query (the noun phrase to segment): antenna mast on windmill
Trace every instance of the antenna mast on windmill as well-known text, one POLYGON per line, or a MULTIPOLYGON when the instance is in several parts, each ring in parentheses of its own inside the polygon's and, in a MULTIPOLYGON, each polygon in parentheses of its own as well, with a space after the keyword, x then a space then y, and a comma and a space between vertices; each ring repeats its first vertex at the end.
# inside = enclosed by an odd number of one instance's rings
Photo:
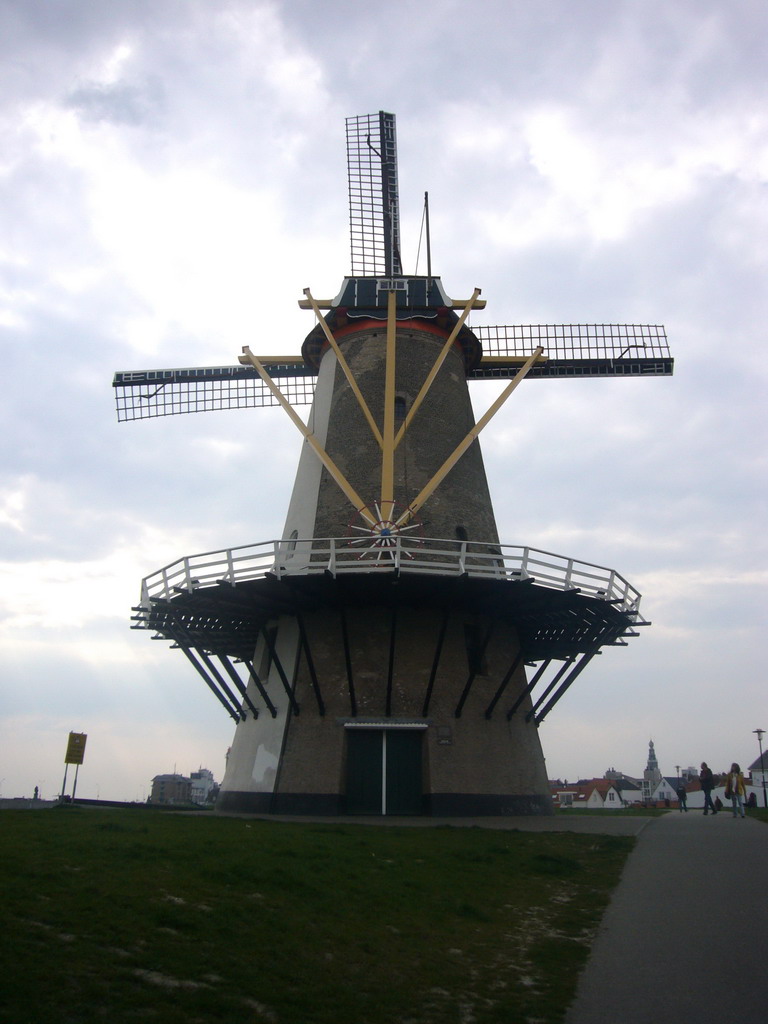
POLYGON ((484 307, 479 288, 461 300, 450 299, 439 277, 404 275, 401 266, 395 117, 382 112, 346 120, 352 270, 333 299, 316 299, 307 287, 299 304, 317 318, 297 357, 258 357, 245 346, 239 365, 116 373, 118 419, 127 420, 212 409, 280 404, 305 438, 282 538, 182 558, 144 579, 134 628, 148 629, 181 650, 237 725, 218 806, 226 810, 302 814, 546 814, 552 809, 538 727, 589 662, 607 645, 624 645, 642 624, 639 593, 616 571, 499 539, 477 436, 524 378, 667 375, 674 369, 663 327, 645 325, 544 325, 468 328, 469 313, 484 307), (492 377, 509 383, 475 424, 467 383, 492 377), (313 403, 308 428, 293 406, 313 403))

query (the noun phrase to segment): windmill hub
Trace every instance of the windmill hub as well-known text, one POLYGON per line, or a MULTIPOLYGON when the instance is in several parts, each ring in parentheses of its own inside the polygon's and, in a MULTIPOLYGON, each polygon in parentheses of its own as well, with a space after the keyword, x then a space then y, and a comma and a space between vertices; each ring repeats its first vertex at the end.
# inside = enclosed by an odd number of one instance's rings
POLYGON ((386 506, 379 500, 370 504, 365 509, 360 510, 348 529, 349 542, 351 546, 360 549, 360 560, 375 556, 380 559, 384 553, 391 561, 395 558, 394 549, 401 545, 397 558, 413 559, 413 548, 423 543, 423 525, 420 519, 392 501, 386 506), (411 542, 409 547, 403 547, 401 542, 406 539, 411 542), (382 514, 382 506, 387 509, 386 514, 382 514))

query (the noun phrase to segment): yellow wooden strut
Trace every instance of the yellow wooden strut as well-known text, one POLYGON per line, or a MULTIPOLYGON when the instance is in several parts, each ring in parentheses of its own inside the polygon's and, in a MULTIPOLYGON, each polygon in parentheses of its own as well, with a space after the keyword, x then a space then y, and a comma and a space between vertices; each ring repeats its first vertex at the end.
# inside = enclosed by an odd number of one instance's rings
POLYGON ((394 505, 394 443, 396 367, 396 291, 388 291, 387 318, 384 407, 380 509, 382 520, 388 520, 392 517, 394 505))
POLYGON ((436 489, 483 429, 527 374, 531 368, 543 353, 543 347, 537 347, 510 383, 472 429, 403 513, 398 519, 396 525, 401 528, 410 520, 436 489))
POLYGON ((481 292, 480 288, 475 288, 472 294, 453 329, 447 339, 440 353, 410 409, 395 439, 395 448, 399 445, 404 435, 431 386, 453 345, 469 313, 475 306, 476 301, 481 292))
MULTIPOLYGON (((315 452, 326 470, 370 528, 377 526, 377 513, 385 521, 394 517, 394 453, 439 372, 471 309, 485 305, 477 300, 481 289, 476 288, 464 308, 420 390, 400 430, 395 435, 396 343, 397 311, 395 290, 388 291, 383 433, 379 429, 342 353, 309 289, 304 289, 307 300, 299 305, 313 310, 382 452, 380 508, 370 509, 349 482, 314 434, 303 422, 264 367, 263 362, 253 354, 248 346, 244 346, 239 362, 253 367, 315 452)), ((533 366, 542 357, 543 347, 538 347, 519 370, 515 377, 396 521, 396 527, 402 530, 429 498, 533 366)))
POLYGON ((379 446, 383 446, 382 436, 347 362, 340 349, 316 301, 312 296, 309 287, 303 290, 329 343, 332 348, 363 413, 379 446))
POLYGON ((241 364, 253 366, 269 389, 311 446, 326 469, 348 499, 361 515, 371 526, 375 525, 376 520, 368 510, 365 503, 354 489, 312 432, 301 419, 269 375, 260 361, 251 351, 248 346, 243 346, 243 355, 238 357, 241 364))

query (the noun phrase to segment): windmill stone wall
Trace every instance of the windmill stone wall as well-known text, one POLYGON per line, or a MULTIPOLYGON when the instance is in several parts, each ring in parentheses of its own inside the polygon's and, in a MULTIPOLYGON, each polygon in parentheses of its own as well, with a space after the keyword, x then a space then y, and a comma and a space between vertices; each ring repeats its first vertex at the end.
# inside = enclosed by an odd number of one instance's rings
MULTIPOLYGON (((395 500, 401 510, 408 505, 475 424, 460 348, 454 346, 395 454, 395 500)), ((322 433, 326 450, 363 499, 371 502, 378 497, 381 483, 381 453, 355 397, 332 351, 327 350, 321 362, 320 375, 333 374, 332 399, 323 411, 315 407, 311 417, 312 429, 322 433)), ((499 542, 480 446, 475 443, 453 469, 444 485, 433 494, 420 517, 425 535, 437 538, 456 538, 460 526, 470 541, 499 542)), ((336 339, 377 424, 383 423, 386 324, 344 332, 336 339)), ((444 344, 447 334, 406 323, 398 327, 396 394, 406 414, 444 344)), ((322 470, 312 537, 344 537, 355 512, 326 470, 322 470)), ((284 534, 289 537, 293 527, 292 515, 296 506, 291 503, 284 534)), ((296 486, 304 493, 304 482, 300 473, 296 486)))
MULTIPOLYGON (((390 592, 368 599, 364 588, 345 598, 341 581, 332 601, 302 617, 315 674, 322 680, 323 714, 317 714, 310 669, 293 615, 278 617, 273 625, 284 669, 290 672, 299 714, 289 714, 265 645, 260 643, 253 659, 280 707, 277 717, 248 718, 238 725, 219 799, 220 809, 296 814, 336 814, 350 811, 350 792, 356 784, 349 753, 361 729, 374 741, 386 731, 392 749, 393 734, 410 731, 418 790, 403 813, 456 814, 546 813, 552 810, 537 727, 522 714, 512 718, 484 713, 520 650, 515 629, 494 628, 488 616, 460 603, 446 612, 443 588, 457 585, 448 579, 415 597, 401 598, 395 576, 390 592), (459 715, 456 706, 473 668, 473 656, 477 662, 471 688, 459 715), (425 699, 439 642, 439 665, 425 714, 425 699), (481 656, 470 647, 491 632, 481 656), (354 702, 350 700, 350 673, 354 680, 354 702)), ((454 345, 396 453, 394 498, 401 510, 414 498, 474 426, 462 351, 454 345)), ((360 495, 374 502, 381 488, 381 450, 331 349, 323 354, 310 424, 334 461, 360 495)), ((495 548, 498 538, 480 447, 475 441, 423 507, 422 533, 459 548, 462 537, 495 548)), ((304 538, 344 537, 356 512, 332 478, 305 445, 285 525, 286 558, 301 561, 304 538)), ((386 360, 386 324, 370 322, 339 332, 338 343, 376 422, 382 424, 386 360)), ((398 323, 396 394, 406 414, 443 346, 448 332, 411 322, 398 323)), ((525 669, 520 663, 507 683, 507 697, 514 700, 526 685, 525 669)), ((361 548, 361 581, 371 565, 361 548)))

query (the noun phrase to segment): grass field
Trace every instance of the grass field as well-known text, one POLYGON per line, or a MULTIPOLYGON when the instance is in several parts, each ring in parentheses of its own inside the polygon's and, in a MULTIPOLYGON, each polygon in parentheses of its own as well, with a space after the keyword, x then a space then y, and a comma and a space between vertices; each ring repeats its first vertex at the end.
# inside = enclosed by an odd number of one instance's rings
POLYGON ((128 1022, 252 1024, 513 1024, 560 1022, 570 1001, 593 934, 633 842, 631 838, 466 829, 286 823, 129 810, 94 810, 69 806, 41 811, 0 811, 0 843, 2 900, 0 1021, 4 1024, 124 1024, 128 1022))

